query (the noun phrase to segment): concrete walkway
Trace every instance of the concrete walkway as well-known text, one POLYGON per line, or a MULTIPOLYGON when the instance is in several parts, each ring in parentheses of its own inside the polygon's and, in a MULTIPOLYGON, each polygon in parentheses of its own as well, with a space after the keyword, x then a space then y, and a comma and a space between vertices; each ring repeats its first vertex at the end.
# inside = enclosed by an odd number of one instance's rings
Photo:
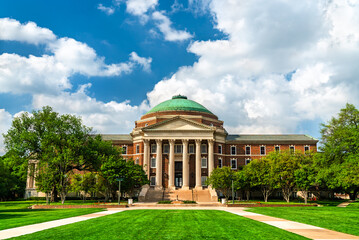
POLYGON ((9 229, 1 230, 0 233, 0 239, 6 239, 20 236, 22 235, 34 233, 39 231, 65 225, 82 221, 99 217, 103 216, 120 212, 126 209, 108 209, 108 211, 104 211, 90 214, 62 219, 46 222, 18 227, 9 229))
POLYGON ((238 208, 216 207, 206 206, 186 207, 178 205, 176 206, 157 206, 139 206, 123 209, 109 209, 106 211, 75 217, 52 221, 4 230, 0 231, 0 239, 5 239, 15 237, 40 231, 51 228, 65 225, 86 220, 103 216, 124 211, 144 209, 155 209, 178 210, 178 209, 185 210, 221 210, 270 225, 282 229, 308 238, 317 240, 334 239, 339 239, 343 240, 348 239, 359 239, 359 237, 322 228, 310 225, 264 215, 244 211, 246 208, 238 208))
POLYGON ((353 200, 352 200, 345 202, 341 203, 338 205, 336 206, 339 207, 346 207, 351 203, 356 201, 353 200))

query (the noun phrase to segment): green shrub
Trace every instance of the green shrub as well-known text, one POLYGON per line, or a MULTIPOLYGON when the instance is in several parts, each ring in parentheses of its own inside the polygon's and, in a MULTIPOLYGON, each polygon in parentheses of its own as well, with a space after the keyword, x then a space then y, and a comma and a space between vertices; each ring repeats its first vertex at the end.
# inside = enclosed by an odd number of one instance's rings
POLYGON ((195 201, 186 200, 182 202, 185 204, 197 204, 197 202, 195 201))
POLYGON ((170 204, 173 202, 170 200, 162 200, 164 201, 159 201, 158 204, 170 204))

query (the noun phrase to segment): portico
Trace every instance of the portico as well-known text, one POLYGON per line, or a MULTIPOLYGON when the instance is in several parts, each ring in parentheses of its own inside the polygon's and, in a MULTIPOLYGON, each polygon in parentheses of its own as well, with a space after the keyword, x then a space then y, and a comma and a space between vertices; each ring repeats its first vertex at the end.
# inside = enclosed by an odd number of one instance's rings
POLYGON ((182 181, 181 188, 186 190, 190 189, 190 166, 195 166, 191 171, 195 173, 195 183, 194 187, 197 189, 202 189, 203 182, 201 177, 206 177, 210 175, 214 165, 213 146, 213 139, 179 139, 171 138, 169 139, 144 139, 144 149, 148 150, 151 149, 150 144, 151 143, 155 142, 156 146, 156 154, 152 154, 148 151, 144 156, 144 162, 148 164, 144 165, 145 172, 149 173, 149 178, 154 177, 151 174, 151 169, 155 168, 155 183, 154 185, 155 189, 162 189, 165 185, 170 189, 176 189, 175 180, 175 159, 181 159, 182 165, 182 181), (166 156, 168 156, 168 170, 162 166, 163 160, 167 160, 166 156), (155 166, 150 164, 150 157, 157 160, 155 166), (165 175, 168 180, 168 184, 164 184, 163 179, 165 175), (169 151, 164 150, 164 146, 168 143, 169 147, 169 151), (194 155, 193 163, 190 164, 190 155, 194 155), (189 148, 189 143, 195 142, 194 147, 189 148), (179 145, 183 148, 177 147, 175 152, 175 146, 179 145), (196 150, 193 153, 192 150, 196 150))

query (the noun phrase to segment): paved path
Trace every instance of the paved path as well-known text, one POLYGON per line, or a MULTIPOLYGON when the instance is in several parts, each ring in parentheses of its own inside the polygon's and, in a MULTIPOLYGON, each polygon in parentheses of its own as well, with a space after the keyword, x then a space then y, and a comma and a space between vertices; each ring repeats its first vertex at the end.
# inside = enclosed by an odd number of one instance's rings
POLYGON ((108 211, 104 211, 90 214, 62 219, 46 222, 18 227, 4 230, 0 231, 0 239, 6 239, 16 237, 27 234, 29 234, 47 229, 65 225, 82 221, 99 217, 123 211, 124 209, 108 209, 108 211))
POLYGON ((260 214, 243 211, 243 209, 234 209, 230 208, 225 210, 226 211, 235 214, 267 224, 303 236, 308 238, 317 240, 332 239, 359 239, 359 237, 352 235, 334 231, 306 224, 300 223, 279 218, 272 217, 260 214))
POLYGON ((146 206, 139 206, 122 209, 109 209, 106 211, 75 217, 52 221, 4 230, 0 231, 0 239, 6 239, 36 232, 51 228, 86 220, 111 214, 127 210, 150 209, 161 209, 174 210, 178 209, 189 210, 221 210, 270 225, 311 239, 319 240, 334 239, 339 239, 343 240, 348 239, 359 239, 359 237, 322 228, 310 225, 264 215, 244 211, 246 208, 209 207, 211 206, 184 207, 179 205, 174 207, 167 207, 163 206, 159 207, 154 206, 150 207, 146 206))
POLYGON ((341 203, 338 205, 336 206, 339 207, 346 207, 351 203, 355 201, 353 200, 352 200, 345 202, 341 203))

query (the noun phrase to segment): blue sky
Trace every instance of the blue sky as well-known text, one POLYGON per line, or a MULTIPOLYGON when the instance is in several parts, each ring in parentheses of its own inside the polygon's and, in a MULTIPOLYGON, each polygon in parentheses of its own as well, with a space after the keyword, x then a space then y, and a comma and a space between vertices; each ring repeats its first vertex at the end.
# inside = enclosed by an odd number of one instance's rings
MULTIPOLYGON (((208 0, 152 0, 24 1, 0 1, 0 133, 5 133, 10 126, 12 119, 22 112, 40 108, 45 105, 51 105, 57 112, 75 114, 81 116, 85 124, 93 127, 98 133, 129 133, 137 119, 152 107, 176 94, 183 94, 207 107, 223 120, 228 133, 304 133, 319 138, 319 124, 326 121, 349 102, 359 106, 358 92, 359 28, 359 4, 357 0, 317 1, 256 0, 252 1, 208 0)), ((0 154, 5 151, 0 143, 0 154)))

